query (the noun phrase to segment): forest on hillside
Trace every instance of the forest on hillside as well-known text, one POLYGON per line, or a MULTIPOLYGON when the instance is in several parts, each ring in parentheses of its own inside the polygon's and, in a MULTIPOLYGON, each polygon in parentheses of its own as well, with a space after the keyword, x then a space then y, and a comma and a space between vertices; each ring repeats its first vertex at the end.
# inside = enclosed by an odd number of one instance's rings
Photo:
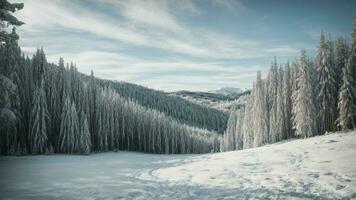
POLYGON ((225 151, 245 149, 264 145, 295 137, 300 138, 305 138, 341 130, 351 130, 356 128, 356 15, 353 20, 353 30, 348 44, 344 38, 340 37, 335 41, 321 33, 320 40, 315 58, 308 57, 306 50, 302 49, 298 59, 282 64, 278 64, 276 59, 272 62, 271 67, 266 78, 262 80, 261 71, 257 72, 257 77, 250 95, 245 106, 235 107, 232 111, 230 115, 226 131, 223 137, 221 150, 225 151))
MULTIPOLYGON (((154 153, 200 153, 217 151, 219 147, 219 135, 214 131, 221 132, 225 129, 228 115, 223 112, 201 106, 176 97, 172 97, 163 93, 132 84, 99 79, 94 77, 93 73, 89 76, 79 73, 74 63, 66 64, 61 57, 58 64, 48 63, 43 49, 38 49, 32 58, 25 56, 18 45, 18 36, 14 27, 11 33, 2 32, 0 51, 0 76, 1 110, 0 151, 2 155, 43 154, 57 153, 86 154, 92 152, 121 150, 138 151, 154 153)), ((23 8, 23 4, 7 4, 1 4, 1 9, 6 11, 6 15, 2 16, 1 21, 4 26, 12 25, 19 26, 24 24, 11 15, 10 13, 23 8)))

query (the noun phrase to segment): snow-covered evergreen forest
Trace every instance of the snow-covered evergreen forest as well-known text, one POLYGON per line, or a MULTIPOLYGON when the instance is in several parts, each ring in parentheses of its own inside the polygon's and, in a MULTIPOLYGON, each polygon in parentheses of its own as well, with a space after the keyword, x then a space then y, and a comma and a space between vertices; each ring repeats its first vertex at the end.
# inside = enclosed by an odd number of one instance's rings
POLYGON ((226 131, 223 137, 221 151, 237 150, 258 147, 270 143, 274 143, 283 140, 295 137, 300 138, 305 138, 341 130, 351 130, 356 128, 356 15, 353 20, 353 29, 349 42, 345 39, 341 37, 334 41, 322 32, 320 37, 320 41, 317 47, 317 52, 314 58, 308 56, 306 50, 302 49, 298 58, 284 64, 279 64, 275 58, 268 73, 266 78, 262 79, 260 70, 257 74, 257 78, 253 85, 252 91, 248 98, 246 105, 233 108, 230 115, 226 131))
MULTIPOLYGON (((74 63, 66 63, 61 57, 58 64, 48 63, 43 49, 38 49, 31 59, 22 53, 17 41, 19 38, 14 27, 11 33, 1 32, 0 57, 0 77, 1 109, 0 150, 2 155, 43 154, 53 153, 86 154, 91 152, 121 150, 139 151, 154 153, 200 153, 218 151, 220 142, 218 132, 224 132, 228 116, 225 112, 207 108, 176 97, 169 96, 162 92, 153 90, 132 84, 98 79, 92 74, 88 76, 78 72, 74 63)), ((6 1, 1 1, 1 10, 5 14, 0 16, 2 26, 19 26, 24 24, 11 15, 10 13, 23 8, 23 4, 11 4, 6 1)))

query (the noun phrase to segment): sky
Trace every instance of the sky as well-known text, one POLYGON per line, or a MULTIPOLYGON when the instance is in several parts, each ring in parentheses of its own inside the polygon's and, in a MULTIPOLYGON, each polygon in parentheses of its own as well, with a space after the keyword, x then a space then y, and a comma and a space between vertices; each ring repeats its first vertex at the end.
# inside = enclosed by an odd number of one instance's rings
POLYGON ((11 2, 24 2, 25 8, 14 15, 26 23, 17 29, 20 36, 19 44, 25 53, 31 55, 39 48, 44 48, 48 62, 58 63, 59 57, 63 57, 66 62, 75 62, 79 72, 89 74, 92 69, 95 76, 106 79, 131 82, 155 89, 166 91, 188 90, 195 91, 209 91, 224 87, 250 88, 259 69, 266 74, 272 60, 276 57, 278 62, 283 63, 296 58, 303 47, 313 57, 322 30, 333 39, 342 36, 348 40, 352 27, 352 17, 356 9, 356 1, 352 0, 213 0, 48 0, 11 0, 11 2))

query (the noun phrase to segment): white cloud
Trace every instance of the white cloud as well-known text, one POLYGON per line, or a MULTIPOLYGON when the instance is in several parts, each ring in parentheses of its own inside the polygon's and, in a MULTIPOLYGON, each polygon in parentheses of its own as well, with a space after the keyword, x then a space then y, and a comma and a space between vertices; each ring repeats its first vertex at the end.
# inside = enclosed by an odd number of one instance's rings
POLYGON ((266 52, 272 53, 276 53, 284 55, 296 55, 300 50, 300 49, 289 47, 278 47, 274 48, 271 48, 263 50, 266 52))
POLYGON ((141 23, 144 25, 149 25, 167 30, 174 32, 180 31, 178 32, 184 31, 183 27, 181 27, 175 19, 169 12, 166 3, 157 3, 160 1, 151 1, 133 0, 129 0, 122 4, 123 5, 122 12, 123 16, 135 23, 141 23))
POLYGON ((248 9, 238 0, 213 0, 211 1, 217 5, 219 5, 229 10, 234 10, 240 12, 246 12, 248 9))
MULTIPOLYGON (((131 81, 152 87, 170 90, 180 89, 185 87, 200 88, 209 90, 229 84, 236 86, 250 84, 245 78, 253 75, 262 66, 228 66, 224 63, 224 59, 250 59, 280 54, 293 53, 293 49, 286 47, 278 47, 265 50, 258 41, 243 39, 214 30, 190 26, 183 22, 175 15, 177 11, 172 9, 177 8, 181 12, 187 12, 191 14, 198 14, 202 11, 191 0, 177 1, 130 0, 126 1, 109 0, 87 1, 53 0, 49 1, 37 0, 26 0, 24 9, 15 15, 27 23, 19 28, 23 50, 29 53, 33 52, 35 47, 44 47, 48 55, 48 60, 56 63, 61 55, 66 61, 76 61, 79 71, 89 74, 91 69, 101 78, 131 81), (156 50, 165 52, 172 56, 165 56, 160 59, 154 58, 143 58, 133 52, 125 52, 127 46, 131 48, 147 48, 147 51, 156 50), (92 6, 82 6, 87 3, 100 4, 100 8, 109 8, 108 12, 100 12, 92 6), (187 76, 185 72, 202 72, 201 75, 193 75, 187 76), (213 75, 207 72, 215 72, 213 75)), ((226 1, 223 6, 239 6, 240 3, 226 1)))
POLYGON ((119 2, 109 1, 110 5, 114 4, 118 14, 117 19, 79 6, 69 1, 51 1, 29 0, 26 4, 26 9, 18 15, 28 23, 19 29, 26 33, 39 34, 44 34, 50 31, 68 29, 75 30, 96 35, 102 37, 113 39, 127 44, 161 49, 189 56, 204 58, 215 58, 219 59, 232 58, 232 59, 258 57, 264 56, 263 52, 259 51, 256 45, 245 41, 230 37, 216 31, 200 29, 192 27, 186 27, 180 24, 170 12, 169 7, 164 3, 158 3, 161 1, 117 1, 119 2), (125 19, 118 18, 123 16, 125 19))
POLYGON ((165 61, 164 59, 152 60, 146 60, 130 56, 125 54, 100 51, 84 51, 84 52, 72 54, 58 54, 46 56, 50 62, 58 62, 59 57, 65 58, 65 62, 72 62, 77 63, 77 67, 79 71, 89 75, 92 68, 96 77, 133 82, 157 89, 172 91, 182 89, 206 90, 206 91, 214 89, 224 86, 249 87, 249 83, 246 83, 245 78, 254 78, 257 70, 262 66, 254 66, 238 65, 228 66, 223 62, 197 62, 182 60, 165 61))

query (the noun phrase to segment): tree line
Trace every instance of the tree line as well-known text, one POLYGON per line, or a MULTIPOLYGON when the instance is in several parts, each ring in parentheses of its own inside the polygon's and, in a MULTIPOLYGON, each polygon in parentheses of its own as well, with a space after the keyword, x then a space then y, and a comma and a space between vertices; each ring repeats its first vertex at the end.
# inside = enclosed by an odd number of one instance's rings
POLYGON ((245 106, 235 107, 231 112, 226 130, 222 140, 221 147, 221 151, 236 150, 256 147, 294 137, 304 138, 340 130, 351 130, 356 128, 356 15, 353 20, 353 28, 349 45, 341 36, 335 41, 333 41, 322 33, 315 58, 308 57, 305 50, 301 50, 299 58, 294 61, 281 65, 277 64, 276 58, 273 62, 266 78, 261 79, 261 71, 257 72, 257 78, 253 85, 253 89, 247 101, 245 106))
POLYGON ((107 80, 99 80, 105 84, 109 84, 114 89, 122 96, 127 97, 133 100, 143 106, 160 111, 171 117, 176 119, 181 122, 192 126, 217 132, 222 134, 225 130, 229 115, 226 113, 219 110, 200 105, 168 94, 164 92, 151 89, 138 85, 130 83, 113 81, 107 80))
MULTIPOLYGON (((0 154, 5 155, 46 154, 56 153, 79 154, 87 154, 94 152, 121 150, 138 151, 152 153, 202 153, 220 150, 220 136, 213 131, 224 124, 223 119, 210 126, 206 126, 208 121, 218 117, 222 113, 213 111, 212 118, 204 118, 205 114, 211 110, 191 105, 182 100, 173 100, 171 104, 163 104, 161 109, 158 104, 152 104, 153 101, 162 102, 173 97, 165 97, 161 94, 152 90, 140 88, 133 85, 99 79, 95 78, 93 72, 89 76, 79 73, 74 63, 65 63, 61 57, 58 64, 48 63, 43 49, 38 49, 31 59, 23 55, 17 42, 19 38, 14 27, 11 33, 1 32, 0 51, 0 110, 0 154), (178 117, 188 109, 201 111, 190 123, 184 123, 191 118, 178 117), (173 104, 180 108, 189 105, 182 111, 173 110, 173 104), (200 128, 189 126, 196 123, 200 124, 200 128)), ((0 9, 5 14, 0 16, 1 25, 5 27, 23 25, 10 13, 23 8, 23 4, 13 4, 1 0, 0 9)))

